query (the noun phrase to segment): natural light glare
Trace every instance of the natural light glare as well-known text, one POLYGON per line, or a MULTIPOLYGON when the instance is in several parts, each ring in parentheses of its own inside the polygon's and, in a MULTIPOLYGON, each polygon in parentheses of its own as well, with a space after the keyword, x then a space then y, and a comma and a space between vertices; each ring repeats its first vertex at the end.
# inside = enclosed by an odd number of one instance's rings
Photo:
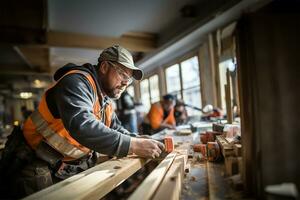
POLYGON ((159 82, 158 75, 154 75, 149 78, 150 89, 151 103, 154 103, 160 100, 159 86, 159 82))

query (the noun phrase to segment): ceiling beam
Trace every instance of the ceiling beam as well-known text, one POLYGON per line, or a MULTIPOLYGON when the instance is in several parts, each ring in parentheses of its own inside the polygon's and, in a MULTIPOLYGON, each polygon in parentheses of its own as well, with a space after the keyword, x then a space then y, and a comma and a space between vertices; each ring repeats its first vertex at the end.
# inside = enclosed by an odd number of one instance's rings
POLYGON ((135 34, 129 33, 131 34, 124 35, 118 38, 108 37, 96 36, 74 33, 61 32, 53 31, 49 31, 47 34, 47 45, 54 47, 72 47, 83 48, 100 49, 104 49, 115 44, 119 44, 125 47, 131 51, 138 52, 148 52, 152 51, 156 49, 156 38, 150 34, 135 34))
POLYGON ((272 0, 255 0, 257 1, 249 0, 243 0, 227 10, 220 13, 208 21, 202 22, 196 26, 183 32, 169 42, 163 45, 153 52, 145 57, 141 60, 136 63, 136 65, 143 69, 146 73, 151 71, 160 66, 164 65, 194 49, 198 48, 203 42, 206 38, 208 34, 231 23, 236 20, 245 12, 253 9, 257 9, 262 6, 271 1, 272 0))
POLYGON ((23 46, 19 46, 18 49, 26 59, 26 60, 30 65, 33 68, 41 72, 50 72, 49 48, 42 48, 39 46, 33 46, 35 45, 30 46, 22 45, 23 46))

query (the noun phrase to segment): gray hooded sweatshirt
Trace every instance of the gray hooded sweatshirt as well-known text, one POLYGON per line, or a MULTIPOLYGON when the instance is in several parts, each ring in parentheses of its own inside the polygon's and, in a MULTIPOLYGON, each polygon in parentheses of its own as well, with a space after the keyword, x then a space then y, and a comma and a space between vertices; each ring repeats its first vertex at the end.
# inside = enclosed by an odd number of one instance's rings
MULTIPOLYGON (((122 127, 115 113, 113 113, 110 127, 106 126, 103 121, 97 119, 93 113, 93 106, 96 98, 92 87, 86 78, 81 74, 69 74, 61 79, 54 87, 47 92, 46 97, 46 101, 50 111, 55 118, 61 118, 65 128, 76 141, 86 147, 97 152, 108 155, 122 157, 127 155, 130 144, 131 136, 137 136, 133 133, 131 133, 122 127)), ((66 73, 71 70, 81 70, 91 74, 97 86, 98 93, 102 93, 99 79, 96 67, 90 64, 86 64, 82 66, 77 66, 73 64, 68 64, 61 68, 55 73, 54 78, 56 81, 66 73)), ((110 100, 106 95, 100 103, 101 108, 105 107, 110 100)))

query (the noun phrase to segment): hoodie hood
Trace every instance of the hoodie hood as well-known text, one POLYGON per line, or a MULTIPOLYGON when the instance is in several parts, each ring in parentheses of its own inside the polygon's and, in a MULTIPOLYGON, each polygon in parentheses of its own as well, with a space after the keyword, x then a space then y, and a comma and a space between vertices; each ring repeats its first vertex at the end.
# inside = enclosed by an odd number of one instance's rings
POLYGON ((55 81, 58 81, 63 75, 72 70, 80 70, 89 73, 92 77, 95 83, 96 83, 97 91, 98 95, 102 95, 100 99, 102 99, 101 104, 102 106, 103 102, 102 101, 106 101, 108 97, 104 97, 103 94, 98 76, 97 70, 97 66, 89 63, 84 64, 81 66, 76 65, 72 63, 69 63, 64 66, 58 69, 53 76, 55 81))
POLYGON ((78 66, 72 63, 69 63, 65 65, 57 70, 54 75, 54 80, 57 81, 65 74, 70 71, 73 70, 79 70, 87 72, 92 75, 96 82, 98 82, 98 77, 96 69, 96 66, 93 65, 89 63, 87 63, 81 66, 78 66))

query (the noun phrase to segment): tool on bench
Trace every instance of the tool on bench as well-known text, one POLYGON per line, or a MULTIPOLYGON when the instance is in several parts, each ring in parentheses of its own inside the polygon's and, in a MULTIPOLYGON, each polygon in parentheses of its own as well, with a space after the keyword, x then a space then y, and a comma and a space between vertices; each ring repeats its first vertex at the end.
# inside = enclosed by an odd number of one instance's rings
POLYGON ((165 150, 165 151, 169 153, 173 151, 174 150, 174 146, 173 137, 167 136, 164 138, 165 150))

